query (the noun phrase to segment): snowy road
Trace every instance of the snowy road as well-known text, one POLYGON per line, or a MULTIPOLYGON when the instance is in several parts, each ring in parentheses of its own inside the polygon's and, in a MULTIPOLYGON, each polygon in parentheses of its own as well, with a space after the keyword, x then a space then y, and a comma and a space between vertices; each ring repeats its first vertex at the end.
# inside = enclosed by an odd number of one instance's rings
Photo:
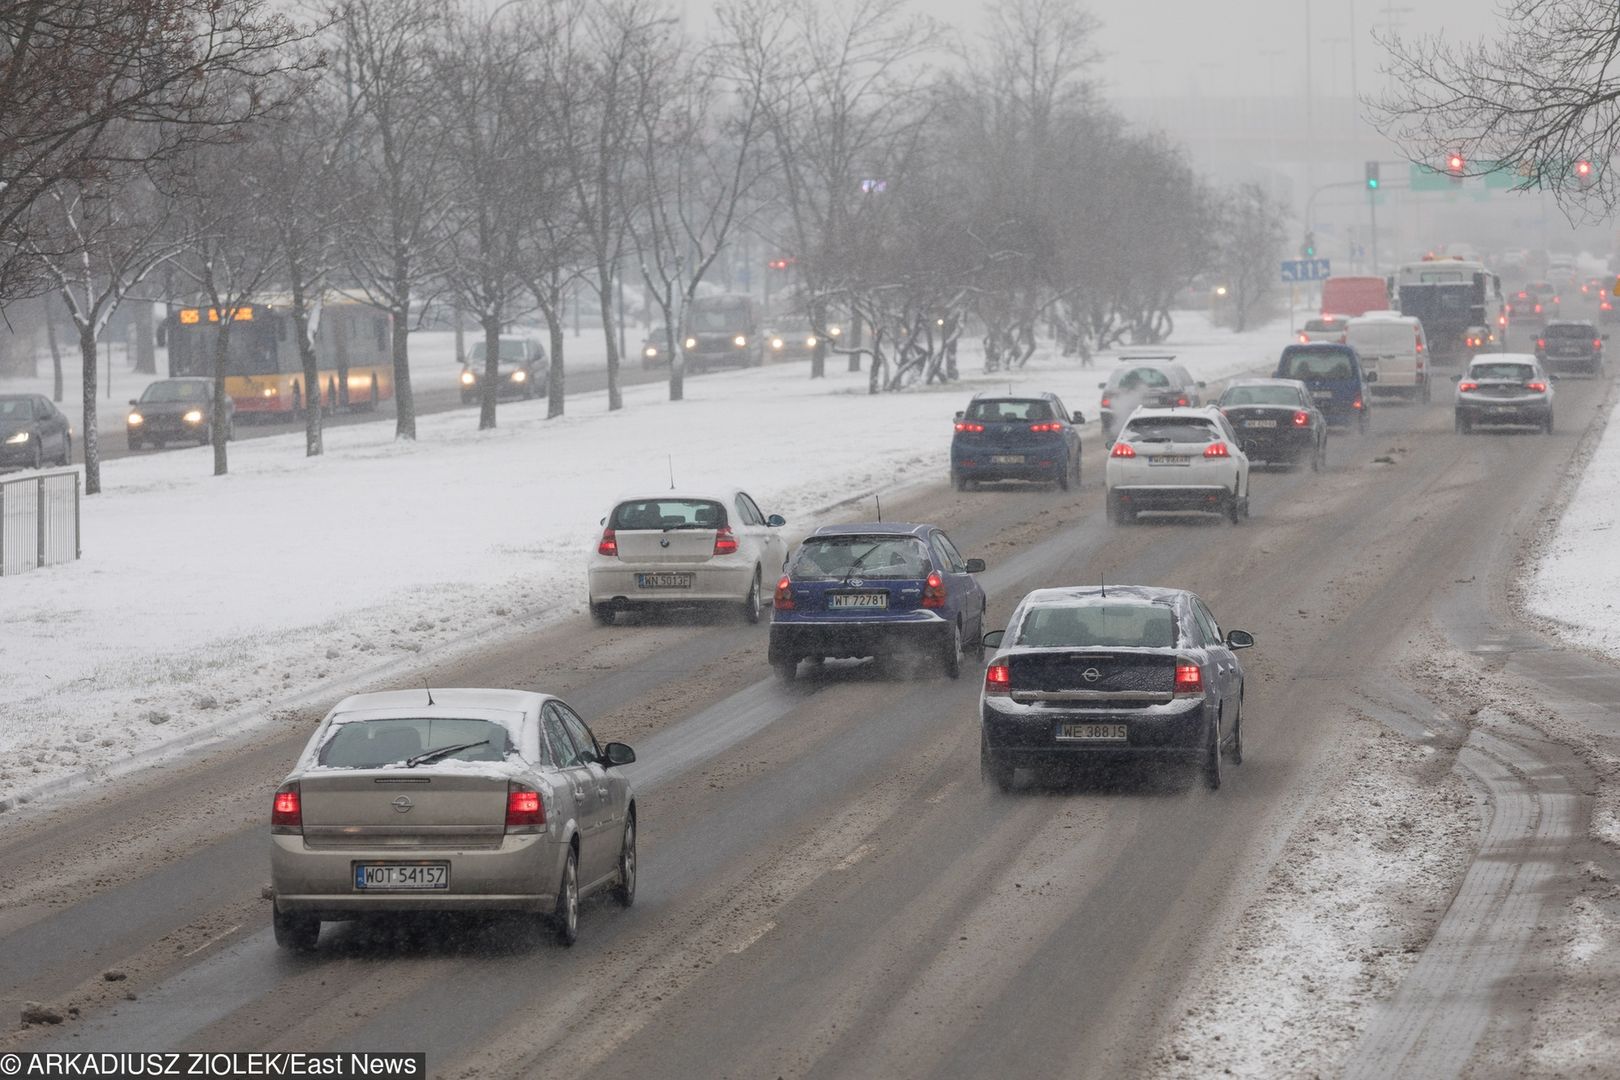
MULTIPOLYGON (((962 494, 931 486, 886 511, 943 523, 966 554, 988 559, 993 623, 1030 587, 1068 581, 1146 581, 1196 589, 1226 624, 1256 632, 1260 647, 1246 655, 1245 762, 1216 793, 1185 777, 1138 769, 1000 797, 978 781, 975 678, 909 680, 836 664, 790 688, 770 682, 762 631, 721 621, 593 628, 582 620, 545 629, 455 668, 424 671, 435 684, 540 687, 569 697, 604 736, 634 743, 643 761, 641 898, 631 912, 592 904, 572 951, 515 925, 330 926, 315 958, 288 958, 269 943, 265 796, 292 761, 314 716, 291 716, 252 745, 123 780, 77 805, 8 825, 0 841, 0 1014, 36 999, 78 1009, 77 1020, 9 1035, 0 1046, 87 1049, 425 1049, 435 1075, 539 1075, 561 1060, 587 1076, 1074 1076, 1341 1073, 1350 1062, 1363 1031, 1379 1031, 1370 997, 1331 1030, 1309 1030, 1318 1002, 1260 1014, 1251 1027, 1177 1028, 1190 1009, 1255 974, 1231 948, 1239 926, 1277 886, 1275 867, 1319 806, 1371 760, 1368 740, 1392 731, 1428 760, 1421 777, 1388 776, 1390 791, 1450 775, 1475 725, 1538 756, 1536 783, 1584 823, 1596 783, 1555 725, 1576 710, 1600 725, 1615 692, 1612 670, 1555 651, 1500 609, 1519 545, 1558 485, 1607 385, 1577 382, 1561 389, 1559 434, 1455 437, 1448 404, 1380 410, 1373 435, 1334 434, 1329 472, 1256 475, 1252 522, 1107 527, 1102 518, 1100 448, 1088 433, 1086 481, 1077 495, 1019 488, 962 494), (1426 703, 1394 727, 1364 722, 1365 703, 1400 684, 1426 703), (1276 1045, 1265 1025, 1295 1027, 1315 1057, 1269 1060, 1233 1042, 1276 1045), (1529 702, 1555 715, 1534 738, 1494 718, 1529 702)), ((1488 980, 1484 1022, 1422 1061, 1445 1075, 1476 1059, 1487 1076, 1557 1071, 1536 1054, 1567 1031, 1553 1011, 1571 1001, 1537 991, 1554 960, 1532 947, 1457 977, 1488 980)), ((1453 891, 1480 843, 1498 860, 1504 847, 1466 800, 1420 831, 1463 839, 1429 906, 1406 912, 1400 930, 1413 945, 1358 968, 1385 997, 1412 975, 1414 995, 1462 993, 1423 961, 1425 944, 1468 958, 1445 928, 1453 891)), ((1615 851, 1568 832, 1538 837, 1535 926, 1558 930, 1578 894, 1578 862, 1620 880, 1615 851)), ((1582 1000, 1589 1015, 1617 1015, 1611 978, 1606 1001, 1582 1000)))

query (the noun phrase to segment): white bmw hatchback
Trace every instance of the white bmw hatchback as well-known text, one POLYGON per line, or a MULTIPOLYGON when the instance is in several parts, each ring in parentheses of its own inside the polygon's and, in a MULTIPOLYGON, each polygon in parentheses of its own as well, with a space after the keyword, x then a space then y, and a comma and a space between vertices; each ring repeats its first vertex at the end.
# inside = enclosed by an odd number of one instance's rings
POLYGON ((787 545, 780 529, 787 523, 779 514, 766 515, 746 492, 730 489, 716 492, 673 491, 620 499, 602 520, 603 531, 588 565, 588 601, 593 618, 601 624, 613 623, 618 612, 669 606, 734 605, 750 623, 760 622, 764 608, 761 591, 775 582, 786 561, 787 545))
POLYGON ((1120 431, 1105 465, 1107 512, 1111 521, 1128 524, 1142 511, 1201 511, 1227 515, 1234 524, 1248 516, 1250 462, 1228 420, 1216 407, 1193 408, 1137 408, 1120 431))

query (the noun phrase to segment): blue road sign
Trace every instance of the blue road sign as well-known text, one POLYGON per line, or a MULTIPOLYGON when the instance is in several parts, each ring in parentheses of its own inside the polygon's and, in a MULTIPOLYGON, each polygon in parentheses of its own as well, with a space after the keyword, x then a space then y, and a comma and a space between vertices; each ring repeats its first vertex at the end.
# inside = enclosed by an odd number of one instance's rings
POLYGON ((1280 279, 1282 283, 1291 284, 1323 280, 1331 276, 1331 259, 1306 259, 1284 260, 1280 262, 1280 279))

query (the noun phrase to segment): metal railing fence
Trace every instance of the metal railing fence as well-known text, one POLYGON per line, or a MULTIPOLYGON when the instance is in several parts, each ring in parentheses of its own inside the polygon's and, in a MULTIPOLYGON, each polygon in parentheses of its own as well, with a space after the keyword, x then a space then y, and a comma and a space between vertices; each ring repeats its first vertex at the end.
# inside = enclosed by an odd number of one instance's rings
POLYGON ((16 574, 53 564, 75 560, 80 557, 80 474, 77 469, 37 474, 10 480, 0 479, 0 576, 16 574))

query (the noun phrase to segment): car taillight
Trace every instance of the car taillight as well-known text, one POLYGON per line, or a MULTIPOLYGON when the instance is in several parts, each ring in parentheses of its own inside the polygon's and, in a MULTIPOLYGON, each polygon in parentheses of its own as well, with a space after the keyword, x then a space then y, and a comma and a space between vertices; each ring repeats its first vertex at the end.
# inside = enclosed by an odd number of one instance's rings
POLYGON ((1100 403, 1101 407, 1106 408, 1111 407, 1111 398, 1106 396, 1101 399, 1100 403))
POLYGON ((1031 425, 1030 431, 1036 433, 1049 433, 1062 431, 1062 423, 1052 422, 1050 423, 1040 423, 1031 425))
POLYGON ((605 556, 618 557, 617 543, 614 529, 610 527, 605 529, 599 543, 598 554, 605 556))
POLYGON ((1299 343, 1308 344, 1310 341, 1308 334, 1302 331, 1298 336, 1299 343))
POLYGON ((1178 663, 1175 672, 1174 692, 1178 694, 1199 694, 1203 692, 1203 684, 1201 670, 1198 665, 1189 663, 1178 663))
POLYGON ((1353 401, 1352 405, 1353 409, 1363 409, 1364 405, 1362 400, 1359 396, 1353 401))
POLYGON ((729 526, 721 526, 716 532, 713 550, 714 555, 734 554, 739 550, 739 543, 735 535, 729 526))
POLYGON ((1539 349, 1545 349, 1546 345, 1546 338, 1538 338, 1536 341, 1536 347, 1539 349))
POLYGON ((1302 411, 1297 411, 1293 417, 1293 421, 1294 426, 1308 426, 1310 420, 1309 413, 1302 411))
POLYGON ((301 801, 300 785, 296 780, 282 786, 274 795, 271 824, 273 832, 302 834, 301 801))
POLYGON ((1458 383, 1457 389, 1461 392, 1473 391, 1478 389, 1478 384, 1470 381, 1463 381, 1458 383))
POLYGON ((1203 456, 1207 458, 1225 458, 1231 456, 1227 445, 1223 442, 1217 442, 1207 447, 1204 451, 1203 456))
POLYGON ((941 576, 938 572, 930 572, 925 582, 921 604, 925 608, 937 608, 945 606, 946 600, 946 593, 941 576))
POLYGON ((1526 389, 1536 392, 1545 392, 1547 389, 1547 383, 1538 381, 1532 381, 1525 384, 1526 389))
POLYGON ((1176 405, 1184 407, 1189 405, 1189 399, 1185 397, 1181 397, 1177 399, 1176 405))
POLYGON ((962 422, 955 423, 955 430, 959 432, 968 432, 979 433, 984 431, 984 425, 976 423, 962 422))
POLYGON ((791 610, 795 607, 791 591, 791 582, 789 576, 783 576, 777 584, 774 595, 773 605, 776 610, 791 610))
POLYGON ((1538 302, 1534 307, 1534 313, 1542 313, 1542 305, 1538 302))
POLYGON ((517 829, 534 829, 547 825, 543 801, 539 792, 515 781, 509 781, 509 787, 505 821, 506 830, 510 831, 517 829))
POLYGON ((1123 442, 1116 442, 1111 451, 1110 456, 1118 458, 1133 458, 1137 455, 1133 448, 1130 444, 1123 442))
POLYGON ((1612 304, 1608 300, 1604 300, 1601 304, 1600 309, 1605 311, 1612 310, 1612 304))
POLYGON ((1594 349, 1601 349, 1602 345, 1602 341, 1601 338, 1594 338, 1592 345, 1594 349))
POLYGON ((984 690, 986 694, 1010 694, 1010 666, 1004 663, 997 663, 987 667, 985 675, 984 690))

